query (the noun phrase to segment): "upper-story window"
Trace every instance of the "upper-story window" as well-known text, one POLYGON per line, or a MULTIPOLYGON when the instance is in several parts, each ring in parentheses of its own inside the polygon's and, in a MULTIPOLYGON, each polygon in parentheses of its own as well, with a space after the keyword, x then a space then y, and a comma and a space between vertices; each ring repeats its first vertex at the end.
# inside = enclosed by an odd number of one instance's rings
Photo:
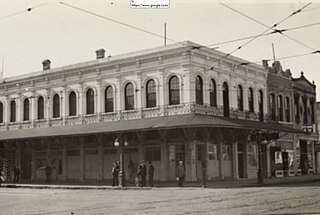
POLYGON ((76 116, 77 114, 77 105, 76 94, 73 90, 69 95, 69 116, 76 116))
POLYGON ((253 89, 251 88, 249 88, 248 95, 248 102, 249 112, 254 112, 254 102, 253 89))
POLYGON ((134 88, 132 83, 128 83, 127 85, 126 83, 125 90, 125 110, 133 110, 134 108, 134 88))
POLYGON ((279 121, 283 121, 283 99, 281 95, 279 95, 278 98, 278 117, 279 121))
POLYGON ((216 87, 216 83, 214 79, 211 79, 210 84, 210 89, 209 87, 210 95, 210 106, 216 107, 217 105, 217 94, 216 87))
POLYGON ((315 122, 315 116, 314 105, 315 101, 312 97, 312 99, 310 99, 310 103, 311 115, 311 123, 314 124, 315 122))
POLYGON ((295 113, 295 119, 296 123, 300 123, 300 115, 299 104, 300 96, 299 94, 295 94, 294 97, 295 113))
POLYGON ((16 122, 16 102, 13 100, 12 99, 10 106, 10 114, 11 112, 10 118, 10 122, 16 122))
POLYGON ((94 92, 92 88, 89 88, 86 93, 86 114, 93 114, 95 113, 94 109, 95 107, 94 100, 94 96, 95 98, 94 92))
POLYGON ((196 104, 202 105, 203 103, 203 82, 201 77, 199 76, 197 76, 196 79, 196 104))
POLYGON ((180 95, 179 80, 177 76, 172 76, 169 81, 169 105, 173 105, 180 104, 180 95))
POLYGON ((271 116, 271 120, 276 121, 276 107, 275 100, 275 96, 276 95, 272 94, 270 96, 270 102, 271 116))
POLYGON ((30 111, 29 111, 30 109, 29 100, 30 99, 26 98, 23 103, 23 121, 29 121, 30 119, 29 115, 30 111))
POLYGON ((105 90, 105 111, 106 113, 110 112, 114 112, 114 103, 113 92, 113 88, 110 86, 108 86, 105 90))
POLYGON ((308 122, 308 118, 307 105, 307 101, 308 99, 306 95, 304 95, 303 97, 302 95, 303 109, 303 120, 304 124, 307 124, 308 122))
POLYGON ((262 90, 259 90, 258 102, 259 112, 259 121, 264 121, 264 105, 263 98, 263 94, 262 90))
POLYGON ((57 94, 55 94, 53 98, 53 118, 57 118, 60 117, 60 96, 57 94))
POLYGON ((223 105, 224 115, 225 117, 229 117, 229 88, 227 83, 225 81, 222 86, 223 92, 223 105))
POLYGON ((44 119, 44 99, 41 95, 38 99, 38 119, 44 119))
POLYGON ((287 122, 290 122, 291 121, 290 116, 290 98, 287 96, 285 99, 285 117, 287 122))
POLYGON ((238 110, 243 111, 243 90, 241 85, 238 85, 237 90, 237 96, 238 110))
POLYGON ((149 80, 146 85, 146 107, 150 108, 151 107, 156 107, 156 85, 154 80, 149 80))
POLYGON ((0 123, 1 123, 5 122, 3 120, 4 116, 3 118, 4 113, 3 108, 3 104, 4 103, 0 102, 0 123))

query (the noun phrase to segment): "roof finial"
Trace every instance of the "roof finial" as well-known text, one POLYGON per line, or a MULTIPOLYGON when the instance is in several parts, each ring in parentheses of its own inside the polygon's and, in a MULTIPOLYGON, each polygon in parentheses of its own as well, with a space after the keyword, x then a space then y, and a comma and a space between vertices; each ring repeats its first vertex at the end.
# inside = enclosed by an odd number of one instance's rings
POLYGON ((304 76, 304 72, 302 70, 301 72, 301 76, 304 76))

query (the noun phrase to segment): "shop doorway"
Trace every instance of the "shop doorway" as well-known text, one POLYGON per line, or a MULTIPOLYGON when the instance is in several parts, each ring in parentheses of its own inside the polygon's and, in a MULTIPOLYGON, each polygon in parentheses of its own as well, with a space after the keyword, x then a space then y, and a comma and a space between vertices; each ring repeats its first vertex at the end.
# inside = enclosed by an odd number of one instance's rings
POLYGON ((245 165, 246 165, 245 161, 244 144, 238 143, 238 151, 237 149, 238 153, 238 173, 239 178, 245 178, 245 165))
POLYGON ((205 145, 199 145, 201 144, 197 145, 196 144, 197 156, 196 170, 197 172, 197 180, 199 181, 203 180, 203 179, 205 172, 204 173, 206 166, 205 149, 205 145))
POLYGON ((309 174, 308 173, 309 169, 308 160, 308 152, 307 141, 305 140, 300 140, 300 157, 301 171, 303 175, 309 174))
POLYGON ((175 148, 175 156, 176 166, 178 166, 179 162, 179 161, 183 161, 184 166, 185 164, 185 145, 176 145, 175 148))

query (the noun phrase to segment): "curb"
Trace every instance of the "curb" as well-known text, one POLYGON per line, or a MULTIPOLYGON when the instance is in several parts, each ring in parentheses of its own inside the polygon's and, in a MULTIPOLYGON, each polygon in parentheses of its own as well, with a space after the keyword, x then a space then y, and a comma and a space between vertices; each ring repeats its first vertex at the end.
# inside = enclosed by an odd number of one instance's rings
POLYGON ((28 185, 10 184, 2 184, 1 187, 8 188, 17 188, 36 189, 60 189, 79 190, 148 190, 153 189, 150 187, 121 187, 101 186, 96 186, 76 185, 67 185, 63 186, 57 185, 28 185))

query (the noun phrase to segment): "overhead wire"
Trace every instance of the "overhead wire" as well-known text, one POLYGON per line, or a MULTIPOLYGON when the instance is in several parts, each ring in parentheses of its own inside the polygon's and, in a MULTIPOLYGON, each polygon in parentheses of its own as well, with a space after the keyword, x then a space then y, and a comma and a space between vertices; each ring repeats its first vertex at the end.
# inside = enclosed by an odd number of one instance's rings
POLYGON ((7 15, 0 17, 0 20, 4 20, 18 15, 28 12, 30 12, 35 9, 46 5, 50 3, 51 2, 47 2, 40 4, 33 7, 28 7, 27 9, 21 10, 17 12, 7 15))
MULTIPOLYGON (((254 19, 251 16, 249 19, 254 21, 268 28, 266 30, 259 34, 255 37, 241 45, 237 48, 225 55, 224 58, 225 58, 229 56, 255 40, 260 36, 273 29, 291 17, 299 13, 304 9, 310 5, 312 3, 310 2, 302 7, 296 11, 292 12, 291 14, 280 21, 276 23, 270 27, 259 21, 254 19)), ((230 9, 231 7, 223 3, 219 3, 222 5, 230 9)), ((239 11, 232 8, 233 11, 235 11, 240 14, 243 15, 243 13, 239 11)), ((250 17, 246 15, 245 15, 245 17, 250 17)))
MULTIPOLYGON (((124 22, 118 21, 114 19, 101 15, 85 9, 66 3, 60 1, 59 3, 62 5, 69 7, 82 12, 98 17, 108 21, 116 23, 133 29, 149 34, 163 39, 164 37, 164 36, 147 30, 134 26, 130 24, 128 24, 124 22)), ((167 37, 166 37, 169 41, 177 43, 181 43, 181 42, 171 39, 167 37)))

